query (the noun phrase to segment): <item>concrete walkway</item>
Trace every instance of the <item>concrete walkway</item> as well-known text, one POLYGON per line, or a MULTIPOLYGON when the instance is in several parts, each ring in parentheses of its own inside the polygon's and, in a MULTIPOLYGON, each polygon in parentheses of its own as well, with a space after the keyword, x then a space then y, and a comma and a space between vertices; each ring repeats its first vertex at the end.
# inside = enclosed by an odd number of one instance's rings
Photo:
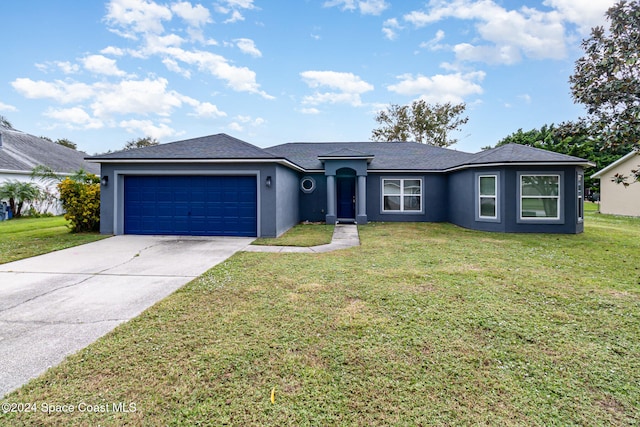
POLYGON ((336 224, 331 243, 327 244, 310 247, 277 246, 249 245, 243 250, 249 252, 260 252, 283 253, 322 253, 361 245, 360 244, 357 227, 355 224, 336 224))

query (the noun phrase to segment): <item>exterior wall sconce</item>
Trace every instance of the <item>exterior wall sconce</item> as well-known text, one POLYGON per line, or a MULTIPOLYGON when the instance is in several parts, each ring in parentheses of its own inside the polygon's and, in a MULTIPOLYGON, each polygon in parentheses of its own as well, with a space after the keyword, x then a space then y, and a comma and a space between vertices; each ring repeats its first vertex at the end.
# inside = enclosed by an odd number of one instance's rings
POLYGON ((105 175, 101 179, 101 185, 105 187, 108 185, 109 177, 105 175))
POLYGON ((270 188, 272 184, 272 178, 271 176, 267 176, 265 182, 266 187, 270 188))

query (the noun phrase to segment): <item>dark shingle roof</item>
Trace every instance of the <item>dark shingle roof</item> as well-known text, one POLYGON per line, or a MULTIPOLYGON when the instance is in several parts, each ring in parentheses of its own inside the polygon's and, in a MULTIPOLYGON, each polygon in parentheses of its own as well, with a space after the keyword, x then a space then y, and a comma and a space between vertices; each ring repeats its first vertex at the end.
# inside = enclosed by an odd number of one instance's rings
POLYGON ((587 162, 578 158, 521 145, 510 144, 474 154, 412 142, 392 143, 380 142, 288 143, 263 149, 225 134, 218 134, 148 147, 111 153, 90 157, 91 161, 179 160, 217 160, 238 159, 255 160, 259 159, 279 161, 286 160, 306 170, 324 170, 323 160, 331 158, 361 158, 370 160, 368 170, 387 171, 443 171, 459 168, 504 163, 565 163, 586 164, 587 162))
POLYGON ((374 156, 369 166, 369 170, 444 170, 458 165, 467 160, 472 158, 473 154, 411 142, 396 143, 374 142, 344 142, 340 143, 289 143, 264 149, 277 156, 284 157, 307 170, 320 170, 324 168, 318 157, 335 157, 337 153, 351 153, 352 157, 358 157, 353 153, 364 153, 368 157, 374 156))
POLYGON ((273 159, 277 157, 251 144, 222 133, 218 134, 136 149, 127 150, 89 157, 90 160, 146 160, 161 159, 165 160, 178 159, 273 159))
POLYGON ((71 173, 81 169, 94 173, 99 173, 99 166, 85 161, 86 153, 69 148, 44 139, 15 130, 0 127, 0 170, 30 172, 37 166, 47 166, 59 173, 71 173))
POLYGON ((497 164, 495 163, 520 163, 524 162, 541 163, 586 163, 585 160, 576 157, 554 152, 532 147, 518 144, 508 144, 474 154, 473 160, 471 160, 464 163, 468 165, 497 164))

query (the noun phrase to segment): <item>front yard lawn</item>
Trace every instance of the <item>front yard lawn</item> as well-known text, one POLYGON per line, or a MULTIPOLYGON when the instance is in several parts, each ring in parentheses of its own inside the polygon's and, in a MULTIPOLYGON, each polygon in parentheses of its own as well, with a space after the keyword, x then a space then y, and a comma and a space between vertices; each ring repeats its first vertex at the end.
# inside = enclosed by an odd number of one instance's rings
POLYGON ((14 219, 0 222, 0 264, 18 260, 94 241, 107 237, 96 233, 70 233, 66 220, 61 216, 56 217, 26 218, 14 219))
POLYGON ((588 213, 584 235, 496 234, 465 230, 448 224, 406 223, 371 224, 359 228, 362 246, 326 254, 239 253, 16 392, 1 401, 44 405, 104 405, 110 412, 0 413, 0 425, 236 425, 240 426, 331 425, 425 425, 638 425, 640 414, 640 220, 588 213), (131 405, 136 412, 114 411, 131 405))
POLYGON ((252 244, 257 245, 290 246, 309 247, 331 243, 334 227, 333 225, 310 223, 312 224, 303 223, 295 226, 278 238, 257 238, 252 244))

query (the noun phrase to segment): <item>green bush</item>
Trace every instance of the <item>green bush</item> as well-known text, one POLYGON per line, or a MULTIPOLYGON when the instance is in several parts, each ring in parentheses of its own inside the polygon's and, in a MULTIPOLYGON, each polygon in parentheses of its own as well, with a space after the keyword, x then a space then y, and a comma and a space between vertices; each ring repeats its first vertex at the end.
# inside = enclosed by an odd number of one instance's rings
POLYGON ((82 232, 99 231, 100 209, 100 188, 99 179, 97 176, 89 174, 86 179, 82 181, 66 178, 58 184, 62 205, 66 212, 64 216, 70 223, 70 227, 73 232, 82 232))

